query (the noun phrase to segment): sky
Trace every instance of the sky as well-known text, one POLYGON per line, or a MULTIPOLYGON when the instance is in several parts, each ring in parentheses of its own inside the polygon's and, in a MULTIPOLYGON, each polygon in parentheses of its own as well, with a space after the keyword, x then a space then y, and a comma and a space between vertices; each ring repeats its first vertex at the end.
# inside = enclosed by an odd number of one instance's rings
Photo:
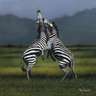
POLYGON ((86 9, 96 8, 96 0, 0 0, 0 15, 9 14, 13 14, 21 17, 34 18, 35 18, 37 8, 38 9, 39 9, 43 12, 45 16, 49 18, 53 18, 58 17, 64 15, 72 15, 77 12, 86 9))

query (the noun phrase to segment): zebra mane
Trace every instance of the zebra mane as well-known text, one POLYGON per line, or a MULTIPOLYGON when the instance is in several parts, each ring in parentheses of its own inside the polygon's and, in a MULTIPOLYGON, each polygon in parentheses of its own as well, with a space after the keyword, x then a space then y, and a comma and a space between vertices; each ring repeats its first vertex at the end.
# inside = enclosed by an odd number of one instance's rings
POLYGON ((55 29, 57 33, 57 37, 59 37, 59 31, 57 26, 55 22, 53 21, 52 20, 52 24, 55 29))

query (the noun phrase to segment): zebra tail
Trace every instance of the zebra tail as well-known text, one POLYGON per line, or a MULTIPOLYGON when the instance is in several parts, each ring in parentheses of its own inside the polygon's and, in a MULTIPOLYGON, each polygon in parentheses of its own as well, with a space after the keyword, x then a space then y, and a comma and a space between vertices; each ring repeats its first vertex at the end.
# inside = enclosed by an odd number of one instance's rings
POLYGON ((21 70, 24 72, 26 72, 26 66, 27 65, 23 64, 23 59, 22 61, 23 57, 21 55, 22 59, 21 57, 20 62, 21 70))

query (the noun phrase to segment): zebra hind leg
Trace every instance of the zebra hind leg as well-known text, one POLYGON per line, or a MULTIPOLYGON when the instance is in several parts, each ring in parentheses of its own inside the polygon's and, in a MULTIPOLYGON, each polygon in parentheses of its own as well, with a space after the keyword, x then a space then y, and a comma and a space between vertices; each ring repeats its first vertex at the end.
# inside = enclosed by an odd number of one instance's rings
POLYGON ((66 77, 67 79, 70 73, 70 68, 66 66, 68 65, 64 64, 60 64, 59 66, 62 71, 63 71, 64 75, 62 79, 63 81, 64 79, 65 81, 66 77))
POLYGON ((71 70, 71 72, 72 78, 77 79, 77 75, 75 69, 75 63, 76 62, 72 61, 69 66, 71 70))
POLYGON ((29 80, 32 75, 32 70, 33 64, 31 63, 29 63, 26 69, 27 80, 28 79, 29 80))
POLYGON ((68 67, 64 69, 63 68, 64 74, 63 80, 67 78, 70 79, 77 79, 77 75, 74 71, 73 68, 68 67))
POLYGON ((26 72, 27 79, 29 80, 32 74, 32 68, 29 68, 28 65, 23 65, 22 67, 21 65, 21 70, 24 72, 26 72))
POLYGON ((72 72, 71 70, 72 78, 77 79, 77 75, 75 71, 74 72, 73 68, 71 68, 72 72))
POLYGON ((29 80, 32 75, 32 69, 28 69, 27 67, 26 76, 27 74, 27 79, 29 80))
POLYGON ((29 80, 32 74, 32 69, 27 66, 29 65, 23 65, 22 67, 21 65, 21 70, 24 72, 26 72, 27 79, 29 80))
POLYGON ((64 73, 64 75, 62 79, 63 80, 72 78, 73 74, 70 68, 68 67, 62 69, 64 73))
POLYGON ((73 79, 73 78, 77 79, 77 75, 76 74, 73 70, 74 69, 68 66, 60 65, 59 65, 61 69, 64 73, 64 75, 62 79, 62 80, 69 79, 73 79))
POLYGON ((35 58, 30 58, 33 60, 29 63, 28 64, 26 73, 27 75, 27 79, 29 80, 32 75, 32 68, 34 65, 35 63, 36 65, 36 61, 37 59, 35 55, 35 58))

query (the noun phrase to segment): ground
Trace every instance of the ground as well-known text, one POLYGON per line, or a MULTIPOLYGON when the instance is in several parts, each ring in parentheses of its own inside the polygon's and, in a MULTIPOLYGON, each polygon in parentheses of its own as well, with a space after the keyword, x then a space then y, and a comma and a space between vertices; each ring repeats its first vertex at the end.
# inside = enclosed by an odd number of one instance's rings
POLYGON ((76 66, 75 65, 77 76, 78 74, 78 78, 76 81, 75 79, 69 80, 67 79, 63 81, 61 79, 63 75, 62 71, 59 68, 57 62, 53 62, 50 58, 48 59, 45 58, 44 62, 41 58, 39 58, 37 63, 34 67, 32 71, 33 75, 29 81, 26 78, 26 77, 25 73, 22 72, 21 67, 23 63, 22 58, 21 60, 22 54, 22 52, 26 49, 24 48, 11 48, 1 47, 0 50, 0 96, 96 96, 96 46, 86 47, 69 47, 72 52, 74 53, 76 66))

